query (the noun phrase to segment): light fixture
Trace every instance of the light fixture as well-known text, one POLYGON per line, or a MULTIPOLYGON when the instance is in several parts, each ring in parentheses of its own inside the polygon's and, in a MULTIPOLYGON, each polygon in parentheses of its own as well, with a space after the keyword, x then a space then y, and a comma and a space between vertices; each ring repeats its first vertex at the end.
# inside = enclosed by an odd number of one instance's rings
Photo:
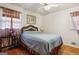
POLYGON ((53 7, 58 7, 58 5, 57 4, 47 3, 41 3, 42 6, 43 4, 43 9, 47 11, 51 9, 53 7))
POLYGON ((46 6, 42 7, 46 10, 48 10, 52 7, 48 5, 49 6, 46 6))

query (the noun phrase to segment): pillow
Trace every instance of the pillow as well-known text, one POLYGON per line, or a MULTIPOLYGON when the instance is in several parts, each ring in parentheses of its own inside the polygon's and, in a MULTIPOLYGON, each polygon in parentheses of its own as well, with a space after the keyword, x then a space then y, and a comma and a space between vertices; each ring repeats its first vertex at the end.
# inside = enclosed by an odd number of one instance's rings
POLYGON ((42 33, 38 31, 26 31, 23 33, 28 33, 29 34, 34 33, 32 34, 37 33, 42 33))

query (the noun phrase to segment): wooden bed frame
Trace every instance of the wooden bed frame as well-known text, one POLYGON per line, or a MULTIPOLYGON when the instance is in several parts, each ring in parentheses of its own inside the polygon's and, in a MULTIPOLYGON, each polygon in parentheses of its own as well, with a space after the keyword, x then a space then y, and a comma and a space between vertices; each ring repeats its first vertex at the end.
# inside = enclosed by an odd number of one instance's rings
MULTIPOLYGON (((32 55, 40 55, 40 54, 32 49, 31 49, 20 40, 22 39, 20 35, 20 39, 19 43, 20 47, 26 50, 26 52, 27 50, 29 54, 32 55)), ((52 50, 50 53, 50 55, 58 55, 62 54, 62 42, 59 46, 53 49, 52 50)), ((38 31, 38 28, 32 25, 28 25, 28 26, 22 28, 21 30, 21 34, 25 31, 38 31)))

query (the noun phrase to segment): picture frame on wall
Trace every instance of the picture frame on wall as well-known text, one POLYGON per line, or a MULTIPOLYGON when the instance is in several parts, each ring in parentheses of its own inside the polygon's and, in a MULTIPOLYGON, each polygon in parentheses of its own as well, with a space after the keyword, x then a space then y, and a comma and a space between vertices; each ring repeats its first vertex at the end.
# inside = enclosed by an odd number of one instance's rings
POLYGON ((34 24, 35 26, 36 22, 36 16, 31 15, 27 15, 27 24, 34 24))

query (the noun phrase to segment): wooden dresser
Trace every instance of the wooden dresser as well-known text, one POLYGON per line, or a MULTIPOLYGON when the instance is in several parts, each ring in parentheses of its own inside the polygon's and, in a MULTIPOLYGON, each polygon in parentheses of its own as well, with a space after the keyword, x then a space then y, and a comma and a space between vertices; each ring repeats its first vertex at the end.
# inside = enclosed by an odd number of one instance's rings
POLYGON ((8 48, 6 49, 11 48, 12 48, 17 46, 18 38, 15 32, 15 35, 14 33, 10 33, 9 35, 2 37, 0 37, 0 50, 1 52, 4 48, 8 48))

